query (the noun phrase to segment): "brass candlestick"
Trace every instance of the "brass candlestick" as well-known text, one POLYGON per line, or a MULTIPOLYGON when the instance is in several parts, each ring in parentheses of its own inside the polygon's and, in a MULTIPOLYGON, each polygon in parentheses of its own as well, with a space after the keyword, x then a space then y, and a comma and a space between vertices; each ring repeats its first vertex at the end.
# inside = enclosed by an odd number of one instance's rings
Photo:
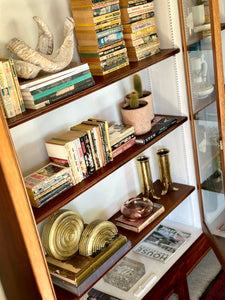
POLYGON ((158 200, 160 198, 156 196, 152 180, 151 172, 150 168, 149 157, 145 156, 140 156, 137 158, 139 175, 141 182, 142 192, 143 196, 149 198, 151 193, 153 198, 158 200))
POLYGON ((166 195, 169 189, 175 191, 176 191, 179 189, 173 186, 173 185, 171 173, 169 155, 169 150, 164 148, 162 148, 156 152, 158 156, 158 157, 160 172, 161 181, 163 185, 163 189, 161 193, 161 195, 166 195))

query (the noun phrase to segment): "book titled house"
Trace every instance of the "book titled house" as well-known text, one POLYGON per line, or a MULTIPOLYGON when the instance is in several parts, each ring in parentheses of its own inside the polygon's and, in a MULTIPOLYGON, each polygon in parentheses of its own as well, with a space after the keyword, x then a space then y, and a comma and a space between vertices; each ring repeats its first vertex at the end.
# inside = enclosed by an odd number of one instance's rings
POLYGON ((165 264, 174 254, 190 237, 191 233, 187 232, 168 226, 160 224, 141 242, 133 249, 134 252, 159 261, 165 264))

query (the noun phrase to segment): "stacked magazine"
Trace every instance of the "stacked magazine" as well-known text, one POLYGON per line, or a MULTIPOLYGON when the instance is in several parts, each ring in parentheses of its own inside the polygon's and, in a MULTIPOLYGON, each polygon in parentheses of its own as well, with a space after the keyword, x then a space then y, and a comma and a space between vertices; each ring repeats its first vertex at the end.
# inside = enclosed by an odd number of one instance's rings
POLYGON ((172 256, 190 237, 192 233, 182 231, 171 227, 160 224, 141 242, 132 250, 135 252, 157 260, 161 262, 166 263, 172 256))

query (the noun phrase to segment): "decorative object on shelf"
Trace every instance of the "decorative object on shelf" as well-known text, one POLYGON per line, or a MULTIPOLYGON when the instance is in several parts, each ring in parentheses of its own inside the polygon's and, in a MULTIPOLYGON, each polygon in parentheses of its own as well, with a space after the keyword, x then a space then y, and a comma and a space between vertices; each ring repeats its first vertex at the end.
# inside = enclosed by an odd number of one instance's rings
POLYGON ((190 58, 191 78, 192 83, 193 87, 193 93, 196 98, 204 98, 210 95, 214 90, 214 89, 213 85, 207 82, 206 79, 208 66, 203 54, 200 55, 191 57, 190 58))
POLYGON ((107 273, 103 278, 104 281, 113 286, 124 291, 128 291, 144 276, 145 272, 145 267, 143 263, 129 258, 128 257, 124 257, 108 272, 107 273))
POLYGON ((97 253, 102 250, 115 239, 118 234, 118 230, 115 224, 109 221, 105 221, 99 220, 97 219, 88 224, 85 228, 81 236, 80 242, 79 245, 79 254, 85 256, 90 256, 97 253))
POLYGON ((152 96, 151 92, 142 90, 142 84, 140 76, 136 73, 133 77, 133 86, 134 90, 130 94, 125 96, 124 102, 121 106, 121 112, 124 125, 130 125, 134 126, 135 135, 143 134, 151 130, 151 122, 154 117, 154 114, 152 100, 152 96))
MULTIPOLYGON (((141 101, 143 100, 149 103, 150 115, 149 114, 151 122, 153 120, 155 115, 154 116, 154 112, 153 103, 152 94, 150 91, 144 90, 143 91, 141 78, 138 74, 134 74, 133 77, 133 88, 137 93, 139 98, 139 102, 141 99, 141 101)), ((125 101, 128 105, 130 102, 130 94, 129 94, 125 96, 125 101)))
POLYGON ((145 197, 140 197, 136 196, 138 197, 133 197, 124 202, 122 206, 121 207, 121 212, 123 216, 130 220, 130 219, 137 220, 135 219, 145 218, 145 217, 150 215, 153 209, 153 202, 149 199, 145 197))
POLYGON ((84 223, 82 217, 77 212, 64 209, 61 209, 49 217, 44 227, 42 234, 42 242, 45 250, 49 256, 59 260, 65 260, 75 254, 78 250, 78 246, 84 227, 84 223))
POLYGON ((161 204, 157 203, 153 203, 153 208, 150 214, 145 217, 137 219, 129 219, 122 214, 119 215, 115 220, 115 224, 120 227, 136 232, 140 232, 152 222, 157 218, 165 211, 165 207, 161 204))
POLYGON ((17 56, 20 60, 14 59, 18 77, 27 79, 36 77, 40 70, 51 73, 55 73, 65 68, 71 61, 73 56, 74 46, 74 35, 73 37, 74 23, 73 18, 67 17, 64 23, 64 40, 62 44, 59 49, 52 53, 53 49, 53 40, 52 35, 46 24, 38 17, 35 16, 34 19, 38 25, 38 32, 39 36, 37 46, 35 50, 33 49, 20 39, 14 38, 9 41, 7 45, 7 49, 17 56))
POLYGON ((168 190, 171 189, 172 191, 176 191, 179 189, 173 186, 171 171, 170 166, 169 154, 169 150, 164 148, 157 150, 160 172, 161 182, 163 186, 163 191, 162 189, 161 195, 163 195, 167 194, 168 190))
POLYGON ((138 135, 143 134, 149 131, 150 131, 151 127, 150 112, 150 108, 149 104, 145 101, 141 100, 138 99, 138 95, 136 91, 133 91, 130 96, 130 105, 122 103, 121 108, 121 113, 124 125, 130 125, 134 126, 135 131, 135 135, 138 135))
POLYGON ((137 156, 138 169, 139 175, 141 182, 142 191, 142 195, 148 198, 149 198, 151 194, 153 198, 157 200, 160 199, 156 194, 154 189, 151 172, 150 168, 149 157, 147 156, 139 156, 138 158, 137 156))
POLYGON ((92 285, 111 267, 124 255, 131 249, 132 245, 130 241, 123 235, 118 235, 114 240, 101 251, 97 255, 85 257, 80 255, 77 253, 70 258, 65 261, 61 261, 56 259, 46 255, 46 258, 53 283, 58 286, 78 296, 85 292, 92 285))

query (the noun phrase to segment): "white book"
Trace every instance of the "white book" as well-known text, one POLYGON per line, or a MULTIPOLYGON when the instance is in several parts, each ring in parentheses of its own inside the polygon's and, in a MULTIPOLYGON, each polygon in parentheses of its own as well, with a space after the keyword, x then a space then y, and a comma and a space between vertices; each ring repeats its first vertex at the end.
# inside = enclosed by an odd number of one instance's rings
POLYGON ((67 68, 59 72, 51 74, 44 74, 44 75, 31 80, 22 82, 20 83, 20 87, 21 91, 25 91, 25 90, 29 91, 34 90, 36 89, 63 79, 69 76, 77 74, 86 70, 89 70, 89 65, 86 63, 84 63, 72 62, 67 68))

